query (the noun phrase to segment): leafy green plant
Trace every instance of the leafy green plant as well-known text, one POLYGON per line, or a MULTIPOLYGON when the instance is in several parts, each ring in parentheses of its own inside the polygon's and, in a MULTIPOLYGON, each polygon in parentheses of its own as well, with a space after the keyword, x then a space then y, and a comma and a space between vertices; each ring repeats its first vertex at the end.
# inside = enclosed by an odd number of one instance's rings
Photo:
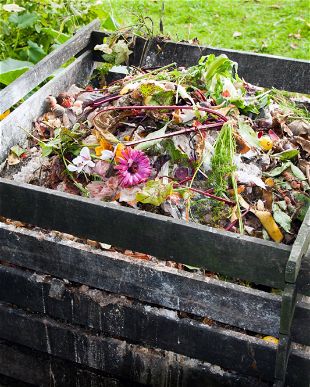
POLYGON ((103 27, 108 28, 112 28, 111 19, 103 4, 96 4, 95 0, 84 1, 80 0, 73 2, 69 0, 56 0, 52 2, 48 0, 27 1, 21 0, 15 0, 13 5, 11 0, 7 0, 0 8, 0 45, 1 49, 0 54, 0 87, 4 87, 13 81, 24 72, 28 70, 31 66, 39 61, 50 52, 71 37, 77 29, 98 17, 103 20, 103 27))

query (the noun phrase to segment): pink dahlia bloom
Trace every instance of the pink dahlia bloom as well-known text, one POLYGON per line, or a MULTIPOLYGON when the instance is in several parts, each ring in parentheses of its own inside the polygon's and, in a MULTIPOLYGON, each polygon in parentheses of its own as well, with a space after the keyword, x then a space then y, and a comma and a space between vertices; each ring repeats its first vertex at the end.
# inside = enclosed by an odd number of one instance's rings
POLYGON ((118 165, 114 168, 118 170, 118 174, 120 181, 120 185, 123 187, 128 187, 136 185, 146 180, 150 176, 151 172, 151 168, 149 158, 142 151, 133 149, 129 147, 122 151, 121 155, 118 159, 118 165))

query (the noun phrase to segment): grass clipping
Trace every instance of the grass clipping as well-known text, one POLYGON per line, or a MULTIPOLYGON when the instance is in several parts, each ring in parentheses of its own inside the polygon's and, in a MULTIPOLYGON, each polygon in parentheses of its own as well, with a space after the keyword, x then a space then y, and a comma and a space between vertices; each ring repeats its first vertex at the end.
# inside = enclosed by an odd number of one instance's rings
POLYGON ((215 143, 213 156, 211 160, 212 172, 209 179, 214 188, 214 191, 216 195, 222 196, 227 194, 229 180, 233 189, 236 206, 235 210, 239 225, 239 232, 243 235, 244 230, 238 196, 238 188, 235 175, 236 167, 234 162, 234 158, 236 149, 236 145, 233 133, 233 127, 231 123, 228 122, 223 125, 215 143))

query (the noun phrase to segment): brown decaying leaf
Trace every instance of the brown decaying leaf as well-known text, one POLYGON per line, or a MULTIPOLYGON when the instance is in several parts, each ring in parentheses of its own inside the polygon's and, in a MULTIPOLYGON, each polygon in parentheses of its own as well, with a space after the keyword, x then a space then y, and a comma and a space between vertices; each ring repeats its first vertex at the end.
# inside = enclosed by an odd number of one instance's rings
POLYGON ((310 141, 300 136, 296 136, 295 139, 297 143, 301 146, 304 151, 306 151, 310 156, 310 141))

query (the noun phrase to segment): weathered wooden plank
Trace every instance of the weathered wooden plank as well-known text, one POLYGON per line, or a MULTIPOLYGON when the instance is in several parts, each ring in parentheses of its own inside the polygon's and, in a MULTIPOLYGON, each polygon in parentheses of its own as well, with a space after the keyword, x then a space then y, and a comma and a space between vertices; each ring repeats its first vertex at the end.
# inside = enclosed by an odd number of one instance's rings
MULTIPOLYGON (((154 336, 154 331, 162 332, 166 325, 166 319, 169 314, 168 310, 164 309, 160 310, 137 303, 133 304, 122 297, 115 295, 109 295, 96 289, 88 290, 79 290, 61 281, 16 268, 0 266, 0 300, 34 312, 45 313, 53 318, 64 320, 68 322, 92 328, 110 335, 124 338, 136 342, 141 342, 150 345, 161 344, 163 349, 169 349, 181 354, 188 355, 189 348, 181 343, 178 337, 173 334, 167 338, 163 343, 154 336)), ((242 324, 237 325, 249 330, 268 335, 278 336, 279 312, 279 301, 277 296, 276 299, 265 300, 265 305, 250 304, 245 306, 249 312, 247 317, 241 318, 242 324), (256 323, 252 324, 250 320, 267 320, 270 327, 262 327, 256 323), (257 312, 253 318, 252 309, 260 309, 261 318, 257 312), (266 308, 272 310, 266 317, 266 308), (248 320, 250 325, 245 326, 248 320)), ((310 337, 308 327, 310 323, 310 304, 301 301, 295 310, 297 314, 293 326, 293 341, 306 345, 310 345, 310 337)), ((225 317, 224 302, 219 300, 217 305, 213 302, 209 302, 206 308, 221 308, 225 317)), ((179 319, 175 319, 172 332, 178 332, 179 319)), ((195 354, 191 353, 192 357, 199 358, 199 343, 197 343, 195 354)), ((242 305, 248 301, 241 292, 239 301, 242 305)), ((230 303, 231 296, 226 294, 227 303, 230 303)), ((198 301, 203 302, 205 293, 198 301)), ((196 296, 195 291, 187 297, 196 296)), ((193 343, 197 342, 193 332, 193 343)), ((190 332, 195 327, 188 327, 190 332)), ((231 323, 226 319, 225 324, 231 323)), ((234 310, 235 314, 241 310, 234 310)), ((179 309, 177 304, 175 308, 179 309)))
MULTIPOLYGON (((310 207, 306 214, 303 222, 300 229, 297 237, 293 245, 287 264, 285 275, 285 281, 293 284, 296 282, 299 272, 301 264, 302 259, 305 255, 309 249, 310 239, 310 207)), ((310 272, 309 275, 310 278, 310 272)))
POLYGON ((15 379, 8 377, 2 374, 0 374, 1 387, 35 387, 33 386, 35 385, 20 381, 19 381, 15 379))
POLYGON ((68 243, 54 239, 43 234, 3 224, 0 230, 1 255, 2 260, 43 273, 77 282, 118 294, 123 294, 141 301, 147 302, 209 318, 223 323, 266 334, 277 335, 279 326, 280 297, 238 285, 181 271, 158 264, 130 258, 115 252, 92 250, 87 246, 73 242, 68 243))
MULTIPOLYGON (((88 331, 62 323, 57 322, 48 318, 30 314, 15 308, 11 308, 6 305, 0 304, 0 337, 6 340, 71 361, 96 369, 107 372, 113 377, 121 376, 123 379, 155 386, 179 386, 186 385, 198 378, 201 383, 218 378, 220 373, 221 380, 225 382, 225 372, 207 363, 166 351, 159 351, 155 348, 147 348, 125 342, 117 339, 94 335, 88 331)), ((224 344, 226 351, 221 356, 220 363, 228 365, 227 369, 241 369, 243 376, 248 372, 254 375, 261 375, 261 379, 271 380, 273 373, 272 365, 274 361, 275 350, 274 346, 267 343, 258 344, 256 339, 245 341, 240 334, 235 337, 225 336, 216 351, 216 345, 212 339, 206 343, 205 347, 209 349, 209 356, 205 359, 219 357, 219 351, 224 344), (230 345, 232 340, 240 344, 235 347, 238 352, 233 360, 232 356, 235 346, 230 345), (216 353, 211 352, 215 349, 216 353)), ((307 370, 301 368, 298 377, 302 378, 307 370)), ((240 385, 247 385, 242 382, 242 375, 240 385)))
POLYGON ((91 32, 95 29, 99 27, 100 23, 98 19, 96 19, 83 28, 79 29, 73 37, 45 57, 33 67, 5 88, 0 91, 0 114, 7 110, 48 77, 63 64, 78 53, 90 43, 91 32))
POLYGON ((32 127, 32 123, 39 115, 43 113, 45 98, 49 95, 56 95, 62 91, 65 90, 75 83, 85 83, 91 74, 95 63, 91 59, 91 52, 88 51, 83 54, 63 71, 63 72, 51 80, 16 109, 6 118, 0 122, 0 164, 7 156, 9 149, 14 145, 18 144, 22 145, 28 137, 28 135, 24 129, 30 131, 32 127))
POLYGON ((25 347, 4 340, 0 340, 0 374, 0 384, 2 381, 2 375, 5 375, 9 378, 13 378, 11 386, 14 387, 38 386, 43 387, 75 387, 79 386, 84 387, 130 387, 134 385, 120 381, 104 375, 100 372, 87 368, 83 368, 75 363, 63 360, 46 354, 42 352, 35 351, 25 347))
POLYGON ((192 223, 187 223, 167 217, 85 198, 26 184, 21 184, 5 179, 0 179, 0 215, 13 219, 22 221, 48 229, 52 229, 145 253, 158 257, 208 269, 208 270, 243 279, 257 283, 282 288, 284 284, 284 271, 291 247, 260 239, 240 235, 192 223))
MULTIPOLYGON (((147 67, 158 66, 163 66, 175 62, 180 66, 188 67, 197 64, 200 57, 206 55, 213 54, 217 55, 224 54, 238 63, 238 74, 247 81, 257 85, 270 88, 274 87, 280 89, 308 94, 310 93, 310 83, 309 74, 310 62, 302 60, 255 53, 203 46, 191 45, 187 43, 176 43, 169 41, 163 41, 155 38, 148 43, 148 49, 144 57, 142 64, 147 67)), ((140 45, 144 45, 145 41, 143 38, 140 45)))

